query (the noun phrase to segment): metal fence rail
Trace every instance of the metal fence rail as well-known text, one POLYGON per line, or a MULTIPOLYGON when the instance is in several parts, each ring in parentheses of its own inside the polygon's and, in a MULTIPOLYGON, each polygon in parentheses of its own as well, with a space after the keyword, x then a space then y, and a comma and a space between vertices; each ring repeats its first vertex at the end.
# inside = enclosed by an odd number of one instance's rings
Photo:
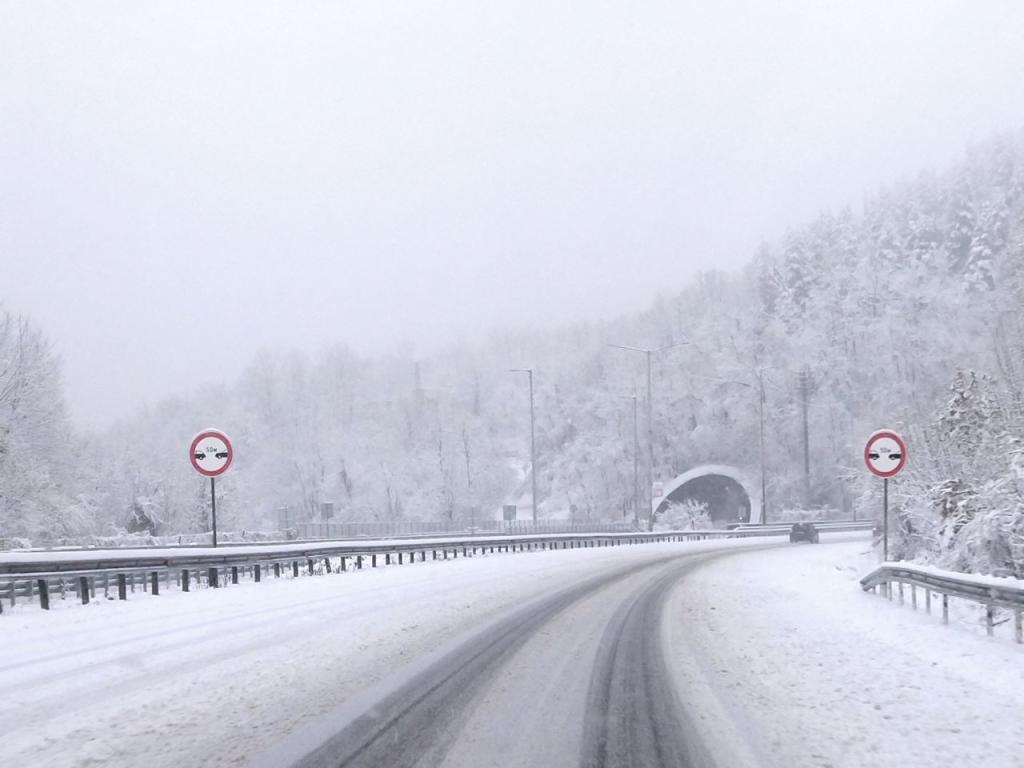
POLYGON ((446 560, 490 554, 632 545, 672 541, 692 541, 743 536, 726 530, 677 532, 613 534, 555 534, 522 536, 449 538, 366 542, 309 543, 204 551, 147 552, 143 550, 104 553, 94 560, 80 555, 62 559, 54 552, 52 558, 20 561, 16 557, 0 563, 0 613, 22 601, 38 601, 41 608, 49 610, 52 599, 72 599, 85 605, 101 593, 104 598, 126 600, 135 591, 157 595, 174 587, 186 592, 199 588, 220 588, 246 580, 258 583, 266 579, 292 578, 435 560, 446 560))
POLYGON ((889 599, 893 600, 893 585, 895 584, 899 602, 905 604, 905 585, 909 586, 912 607, 916 610, 918 606, 918 589, 923 591, 926 611, 930 614, 933 594, 941 597, 943 623, 949 623, 949 597, 977 603, 985 607, 987 632, 990 637, 994 634, 996 608, 1001 608, 1011 611, 1013 615, 1015 641, 1024 644, 1024 587, 1008 582, 1003 584, 989 578, 951 572, 938 572, 934 570, 903 564, 883 564, 859 580, 864 591, 880 592, 889 599))
POLYGON ((85 604, 101 593, 105 598, 125 600, 134 592, 157 594, 173 588, 186 592, 199 588, 218 588, 248 580, 253 582, 422 562, 504 553, 635 545, 650 543, 775 536, 789 532, 768 526, 739 530, 706 530, 639 533, 585 533, 447 537, 382 541, 300 542, 227 547, 215 549, 126 550, 26 553, 25 557, 8 555, 0 561, 0 610, 28 599, 48 610, 52 599, 72 600, 85 604))

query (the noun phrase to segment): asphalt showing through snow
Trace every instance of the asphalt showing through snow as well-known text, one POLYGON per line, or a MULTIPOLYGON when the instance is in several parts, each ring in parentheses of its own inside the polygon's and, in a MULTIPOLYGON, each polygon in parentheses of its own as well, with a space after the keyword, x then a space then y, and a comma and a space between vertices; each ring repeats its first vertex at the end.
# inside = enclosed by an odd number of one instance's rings
POLYGON ((644 768, 709 768, 715 766, 685 708, 685 691, 677 691, 667 666, 661 623, 666 597, 692 569, 735 551, 667 556, 641 565, 626 566, 533 602, 478 633, 367 708, 295 765, 301 768, 385 768, 493 766, 579 766, 583 768, 644 768))

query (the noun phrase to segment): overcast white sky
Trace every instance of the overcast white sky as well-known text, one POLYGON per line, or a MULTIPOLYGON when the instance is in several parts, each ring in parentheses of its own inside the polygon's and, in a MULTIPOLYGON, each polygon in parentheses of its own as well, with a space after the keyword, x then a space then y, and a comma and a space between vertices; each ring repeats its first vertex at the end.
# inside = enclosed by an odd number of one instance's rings
POLYGON ((420 352, 503 325, 541 327, 642 309, 659 292, 677 291, 697 269, 739 267, 763 239, 772 239, 823 209, 860 201, 884 182, 956 161, 968 143, 1024 122, 1024 2, 783 2, 441 2, 18 2, 0 2, 0 301, 42 325, 62 354, 73 416, 95 427, 141 404, 205 381, 234 378, 259 346, 313 348, 341 341, 365 353, 411 341, 420 352))

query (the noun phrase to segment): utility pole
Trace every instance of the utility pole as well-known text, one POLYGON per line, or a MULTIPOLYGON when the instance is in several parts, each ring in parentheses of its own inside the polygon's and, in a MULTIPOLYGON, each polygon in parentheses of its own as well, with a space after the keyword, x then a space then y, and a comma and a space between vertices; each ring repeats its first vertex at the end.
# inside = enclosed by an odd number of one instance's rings
POLYGON ((532 520, 535 525, 537 522, 537 465, 536 458, 535 425, 534 390, 533 377, 533 368, 528 369, 510 369, 510 372, 519 372, 528 374, 529 382, 530 404, 530 425, 531 447, 531 483, 532 505, 532 520))
POLYGON ((759 397, 760 435, 761 492, 761 519, 762 525, 767 524, 767 510, 766 471, 765 434, 765 409, 766 401, 764 384, 763 369, 758 369, 759 397))
POLYGON ((648 529, 652 531, 654 519, 653 496, 653 479, 654 457, 653 432, 652 376, 652 350, 648 349, 646 353, 647 396, 648 460, 648 467, 647 484, 649 499, 646 512, 649 522, 648 529))
POLYGON ((811 378, 809 370, 805 367, 799 374, 799 387, 802 410, 803 452, 804 462, 804 500, 805 506, 810 506, 810 469, 809 446, 808 404, 811 387, 811 378))

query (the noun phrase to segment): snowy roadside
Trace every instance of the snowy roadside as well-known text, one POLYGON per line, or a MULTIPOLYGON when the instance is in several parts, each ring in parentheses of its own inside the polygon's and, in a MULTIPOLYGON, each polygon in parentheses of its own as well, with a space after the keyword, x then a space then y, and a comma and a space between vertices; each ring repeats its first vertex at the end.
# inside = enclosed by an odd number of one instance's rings
POLYGON ((0 716, 6 732, 0 743, 0 765, 32 766, 225 766, 242 764, 301 726, 393 675, 427 652, 486 625, 527 600, 620 566, 676 553, 763 546, 766 540, 753 539, 525 553, 433 562, 326 576, 242 584, 220 590, 136 596, 126 602, 100 601, 66 610, 18 610, 0 620, 0 691, 0 716))
POLYGON ((862 592, 858 578, 876 564, 867 537, 853 540, 822 536, 822 545, 801 545, 718 560, 694 572, 671 597, 666 627, 685 705, 697 712, 708 734, 736 757, 731 765, 828 766, 834 768, 986 765, 990 768, 1024 766, 1024 652, 1006 631, 990 641, 967 606, 957 608, 961 623, 946 627, 938 617, 862 592))

